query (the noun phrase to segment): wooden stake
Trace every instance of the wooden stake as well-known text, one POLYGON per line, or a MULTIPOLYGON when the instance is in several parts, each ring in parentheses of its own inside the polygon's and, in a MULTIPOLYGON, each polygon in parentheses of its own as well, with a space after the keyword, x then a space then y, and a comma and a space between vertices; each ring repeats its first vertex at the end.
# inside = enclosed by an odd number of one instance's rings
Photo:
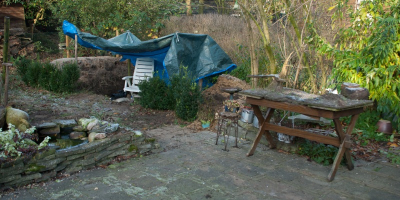
POLYGON ((9 77, 9 67, 13 66, 12 65, 11 63, 5 63, 1 64, 6 68, 5 74, 5 78, 4 93, 4 106, 6 107, 8 103, 8 93, 9 77))
POLYGON ((77 54, 77 45, 78 41, 77 43, 78 38, 77 37, 77 33, 75 36, 75 59, 77 64, 78 59, 77 54))
POLYGON ((69 47, 70 40, 71 38, 70 37, 66 35, 65 38, 66 36, 66 50, 67 58, 70 58, 70 50, 68 49, 69 47))
MULTIPOLYGON (((6 16, 4 18, 4 37, 3 54, 3 63, 7 63, 8 61, 8 56, 9 40, 9 36, 10 22, 10 18, 6 16)), ((5 74, 6 68, 3 64, 2 73, 3 75, 2 78, 3 83, 5 79, 5 74)))
POLYGON ((132 76, 131 70, 132 72, 131 67, 131 60, 129 59, 125 60, 127 61, 128 72, 128 76, 132 76))

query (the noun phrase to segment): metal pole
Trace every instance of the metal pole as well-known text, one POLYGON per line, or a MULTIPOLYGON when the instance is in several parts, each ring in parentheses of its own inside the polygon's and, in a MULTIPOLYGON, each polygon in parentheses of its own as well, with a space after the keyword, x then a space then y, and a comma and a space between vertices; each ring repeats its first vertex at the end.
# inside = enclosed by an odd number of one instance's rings
MULTIPOLYGON (((10 18, 6 16, 4 18, 4 37, 3 54, 3 63, 7 63, 8 61, 8 56, 9 40, 9 36, 10 22, 10 18)), ((2 73, 3 75, 2 78, 3 83, 5 79, 5 74, 6 68, 3 64, 2 73)))

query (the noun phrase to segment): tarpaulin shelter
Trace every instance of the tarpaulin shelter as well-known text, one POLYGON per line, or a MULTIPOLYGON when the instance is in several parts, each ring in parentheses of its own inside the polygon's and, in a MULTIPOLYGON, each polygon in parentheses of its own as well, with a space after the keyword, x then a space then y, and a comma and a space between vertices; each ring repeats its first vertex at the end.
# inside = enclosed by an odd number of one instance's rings
POLYGON ((121 62, 129 58, 134 66, 137 58, 142 57, 149 57, 155 60, 155 69, 156 75, 160 76, 164 81, 168 82, 170 76, 179 72, 180 66, 188 67, 188 70, 197 81, 203 79, 203 86, 209 85, 209 78, 222 73, 233 70, 236 66, 229 57, 215 41, 209 35, 199 34, 175 33, 159 38, 146 41, 142 41, 128 31, 109 40, 80 31, 76 26, 65 20, 63 23, 63 33, 74 39, 77 34, 78 43, 85 47, 94 49, 105 50, 122 56, 121 62))

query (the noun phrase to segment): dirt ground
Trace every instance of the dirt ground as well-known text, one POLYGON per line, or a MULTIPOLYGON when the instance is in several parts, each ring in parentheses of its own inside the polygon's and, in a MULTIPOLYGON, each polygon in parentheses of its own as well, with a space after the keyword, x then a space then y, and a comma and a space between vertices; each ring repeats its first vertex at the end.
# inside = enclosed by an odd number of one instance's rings
MULTIPOLYGON (((178 124, 183 126, 187 126, 192 129, 201 129, 200 119, 213 119, 215 112, 222 111, 222 102, 229 98, 229 94, 221 92, 220 89, 226 87, 237 87, 245 89, 250 87, 243 81, 229 75, 221 75, 215 85, 203 91, 205 99, 200 105, 197 121, 191 122, 186 122, 176 117, 174 111, 155 110, 142 108, 137 102, 131 100, 118 103, 111 101, 109 96, 96 94, 89 91, 83 91, 73 94, 58 94, 39 89, 26 86, 16 75, 12 75, 10 80, 9 99, 9 104, 18 109, 26 111, 30 117, 30 123, 34 126, 57 119, 72 119, 79 120, 80 118, 94 116, 100 119, 115 123, 138 130, 148 130, 160 127, 164 125, 178 124)), ((239 99, 239 95, 235 95, 235 99, 239 99)), ((14 74, 15 70, 14 68, 11 73, 14 74)))

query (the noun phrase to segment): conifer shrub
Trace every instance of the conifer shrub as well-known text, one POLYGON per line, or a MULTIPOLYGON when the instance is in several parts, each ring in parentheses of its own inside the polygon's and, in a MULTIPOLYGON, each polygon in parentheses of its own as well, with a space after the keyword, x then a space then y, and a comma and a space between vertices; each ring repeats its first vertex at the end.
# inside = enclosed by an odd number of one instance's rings
POLYGON ((22 80, 28 85, 32 87, 38 87, 54 92, 60 92, 58 93, 67 92, 73 92, 77 86, 77 82, 80 76, 80 71, 78 65, 75 63, 70 63, 66 64, 60 69, 53 65, 49 63, 41 63, 37 61, 33 61, 23 58, 16 62, 17 69, 17 73, 20 75, 22 80))
POLYGON ((141 90, 140 94, 139 103, 142 107, 160 110, 170 110, 174 109, 175 105, 175 101, 172 94, 169 89, 165 82, 162 80, 157 76, 150 78, 146 81, 141 81, 138 85, 139 89, 141 90))

